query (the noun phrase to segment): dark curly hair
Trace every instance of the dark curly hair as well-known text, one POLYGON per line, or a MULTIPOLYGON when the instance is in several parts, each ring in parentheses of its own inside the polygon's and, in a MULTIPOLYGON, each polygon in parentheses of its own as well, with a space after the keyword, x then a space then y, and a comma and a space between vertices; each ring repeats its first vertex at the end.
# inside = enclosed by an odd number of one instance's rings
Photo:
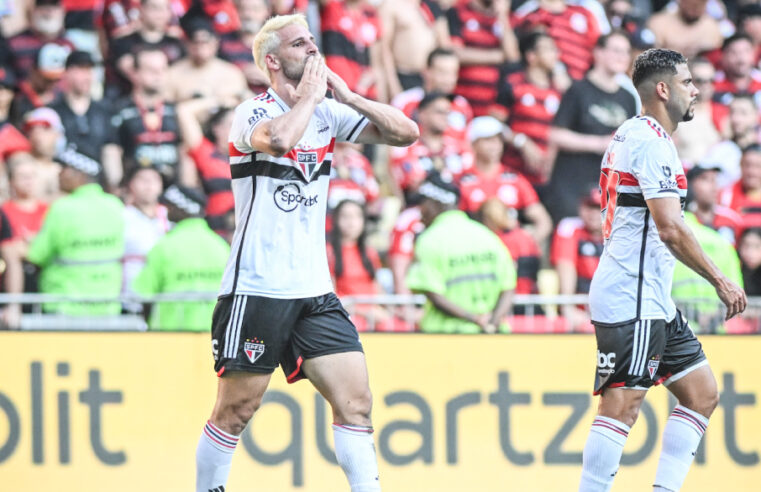
POLYGON ((635 88, 639 88, 642 83, 654 76, 674 76, 677 72, 677 65, 687 63, 687 59, 680 53, 672 50, 656 48, 645 50, 635 59, 632 78, 635 88))

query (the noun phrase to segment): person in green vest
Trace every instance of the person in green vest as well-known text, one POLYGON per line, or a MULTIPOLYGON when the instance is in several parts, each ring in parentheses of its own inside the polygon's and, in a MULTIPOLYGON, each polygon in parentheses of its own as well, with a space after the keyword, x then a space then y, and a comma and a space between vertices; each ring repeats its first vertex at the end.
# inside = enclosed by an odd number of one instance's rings
MULTIPOLYGON (((117 298, 120 294, 122 273, 121 261, 124 249, 124 233, 123 204, 117 197, 105 192, 99 183, 102 173, 102 167, 99 162, 73 149, 68 149, 57 155, 56 160, 62 167, 59 178, 60 189, 69 195, 60 198, 51 205, 39 234, 34 239, 27 252, 27 260, 40 268, 39 288, 41 293, 77 297, 117 298)), ((119 303, 91 303, 74 301, 44 304, 43 311, 71 315, 101 315, 120 314, 121 308, 119 303)))
POLYGON ((133 282, 133 289, 139 294, 146 297, 158 294, 210 293, 210 301, 194 301, 159 302, 152 306, 146 306, 145 313, 151 330, 210 331, 215 301, 213 294, 218 290, 230 251, 229 245, 218 234, 211 230, 203 216, 206 200, 203 194, 197 190, 173 184, 162 194, 161 203, 167 206, 169 220, 177 223, 172 229, 156 243, 147 255, 146 264, 133 282))
MULTIPOLYGON (((672 287, 672 296, 675 301, 684 303, 683 312, 693 326, 698 327, 703 332, 709 332, 723 331, 724 315, 722 311, 722 303, 711 284, 692 270, 681 263, 677 261, 674 273, 672 287)), ((728 278, 740 286, 743 286, 743 282, 740 261, 733 245, 718 232, 699 223, 697 217, 692 212, 684 212, 685 221, 695 236, 698 242, 707 255, 728 278)))
POLYGON ((421 331, 431 333, 491 333, 509 331, 509 327, 503 321, 511 306, 513 293, 516 283, 516 273, 510 254, 500 239, 486 227, 468 217, 465 212, 458 210, 459 190, 447 176, 435 173, 428 176, 419 189, 422 222, 426 225, 426 229, 418 238, 414 248, 415 260, 407 275, 407 284, 412 291, 425 294, 427 300, 420 325, 421 331))

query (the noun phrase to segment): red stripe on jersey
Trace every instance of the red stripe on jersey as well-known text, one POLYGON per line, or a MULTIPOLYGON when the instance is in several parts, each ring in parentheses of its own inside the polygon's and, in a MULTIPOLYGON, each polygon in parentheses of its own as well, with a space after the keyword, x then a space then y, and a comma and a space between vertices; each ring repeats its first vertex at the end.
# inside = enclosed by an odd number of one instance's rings
POLYGON ((619 177, 618 184, 625 186, 639 186, 638 179, 632 174, 626 172, 614 170, 610 168, 603 168, 602 170, 603 174, 609 174, 610 171, 614 171, 619 177))
POLYGON ((240 157, 245 156, 250 154, 239 151, 232 142, 228 142, 228 148, 229 156, 232 157, 240 157))
POLYGON ((679 189, 687 190, 687 180, 685 175, 683 174, 680 174, 676 175, 676 181, 679 189))
POLYGON ((286 154, 283 157, 287 158, 295 162, 298 162, 298 153, 317 152, 317 164, 321 165, 323 162, 327 153, 332 153, 335 145, 335 138, 331 138, 331 140, 329 144, 320 148, 312 149, 308 150, 297 148, 293 148, 286 154))

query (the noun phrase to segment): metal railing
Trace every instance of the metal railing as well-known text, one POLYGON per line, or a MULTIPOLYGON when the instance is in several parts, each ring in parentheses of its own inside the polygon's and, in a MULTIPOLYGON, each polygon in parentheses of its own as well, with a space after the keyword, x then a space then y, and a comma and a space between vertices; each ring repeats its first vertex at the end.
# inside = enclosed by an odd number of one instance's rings
MULTIPOLYGON (((45 308, 56 303, 130 305, 152 305, 153 311, 160 310, 162 302, 184 303, 211 302, 216 300, 217 292, 163 294, 151 297, 127 296, 113 297, 91 296, 67 296, 43 294, 0 294, 0 311, 9 304, 18 304, 27 307, 17 327, 23 330, 66 330, 144 331, 149 329, 148 323, 140 313, 127 313, 104 315, 74 315, 51 312, 45 308)), ((587 295, 515 295, 513 302, 513 313, 506 319, 513 333, 547 333, 592 332, 592 326, 588 320, 587 295)), ((342 302, 360 331, 397 332, 417 331, 425 299, 424 295, 377 295, 344 297, 342 302)), ((724 321, 725 307, 715 299, 677 299, 677 305, 687 319, 694 331, 701 333, 761 333, 761 298, 751 298, 746 313, 728 322, 724 321)))

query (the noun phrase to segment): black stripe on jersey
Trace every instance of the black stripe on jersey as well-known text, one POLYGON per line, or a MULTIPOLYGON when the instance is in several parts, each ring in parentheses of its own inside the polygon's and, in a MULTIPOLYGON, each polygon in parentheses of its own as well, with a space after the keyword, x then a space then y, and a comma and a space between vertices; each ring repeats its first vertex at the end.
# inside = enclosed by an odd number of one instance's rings
POLYGON ((246 234, 254 204, 256 193, 256 179, 252 177, 252 189, 251 198, 245 224, 241 236, 236 257, 235 272, 231 292, 233 296, 236 291, 239 274, 242 252, 243 251, 246 234))
POLYGON ((642 288, 644 277, 644 266, 647 238, 650 214, 649 208, 645 210, 641 247, 639 266, 637 296, 636 319, 639 320, 641 314, 642 292, 642 288))
POLYGON ((352 141, 354 137, 354 134, 357 130, 362 122, 366 120, 366 117, 362 116, 360 119, 351 131, 348 136, 347 140, 352 141))
POLYGON ((317 173, 313 175, 309 181, 306 180, 301 172, 296 168, 291 166, 279 164, 268 161, 257 161, 249 163, 237 164, 231 165, 231 173, 232 179, 239 179, 243 178, 261 176, 290 181, 312 182, 316 180, 321 176, 330 174, 332 160, 325 160, 317 173))
POLYGON ((647 206, 646 202, 642 193, 620 193, 617 195, 616 206, 627 207, 635 207, 646 208, 647 206))

